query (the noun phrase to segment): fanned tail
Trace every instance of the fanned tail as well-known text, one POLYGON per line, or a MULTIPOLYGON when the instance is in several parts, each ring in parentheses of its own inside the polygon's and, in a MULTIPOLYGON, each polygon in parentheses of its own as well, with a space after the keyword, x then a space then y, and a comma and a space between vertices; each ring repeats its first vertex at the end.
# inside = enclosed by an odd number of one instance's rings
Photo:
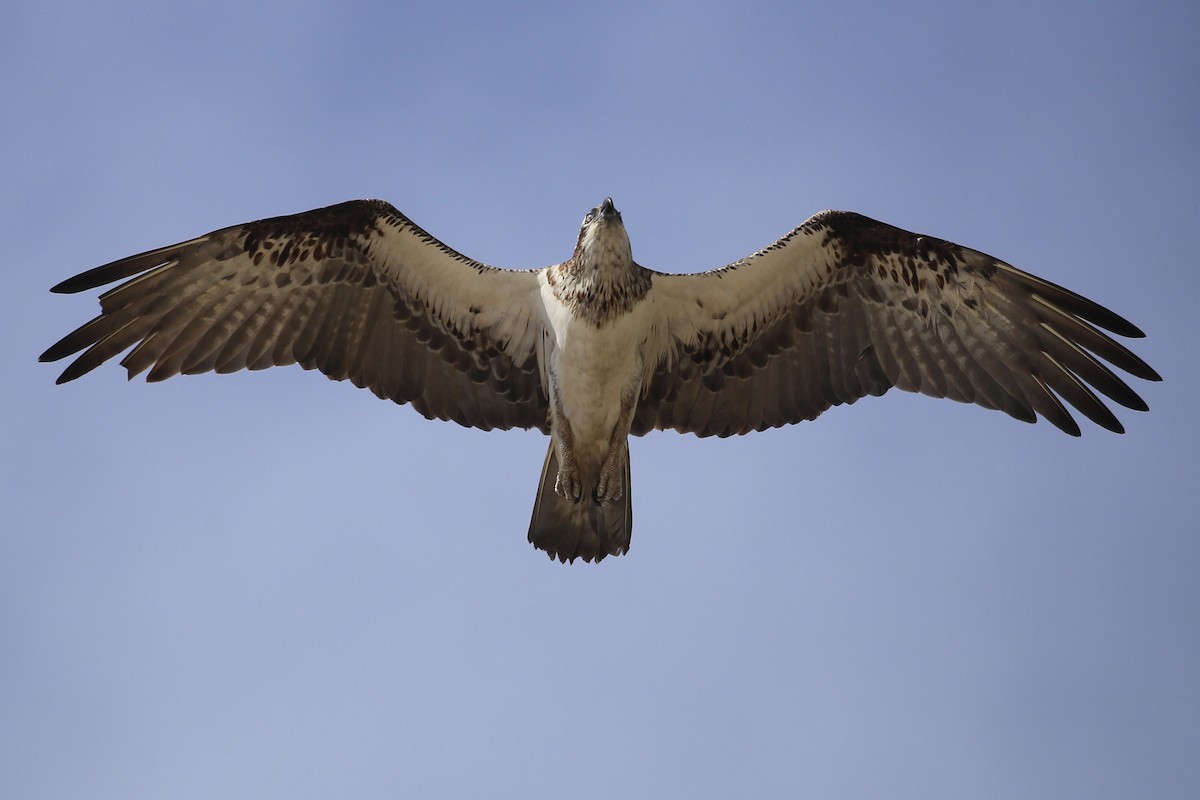
POLYGON ((580 557, 586 562, 598 562, 609 555, 620 555, 629 551, 632 522, 630 463, 627 451, 624 463, 624 491, 620 501, 599 504, 590 496, 597 479, 592 470, 583 469, 584 497, 576 503, 559 496, 554 489, 559 467, 555 446, 552 439, 545 459, 527 541, 561 562, 571 562, 580 557))

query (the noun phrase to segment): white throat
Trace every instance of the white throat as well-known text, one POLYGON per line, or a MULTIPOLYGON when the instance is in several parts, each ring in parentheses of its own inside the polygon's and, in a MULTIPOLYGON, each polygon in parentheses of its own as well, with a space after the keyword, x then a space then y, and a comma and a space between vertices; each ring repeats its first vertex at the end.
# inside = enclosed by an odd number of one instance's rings
POLYGON ((632 262, 632 254, 630 242, 623 226, 619 224, 594 224, 584 231, 580 244, 579 265, 585 273, 596 273, 627 272, 632 262))

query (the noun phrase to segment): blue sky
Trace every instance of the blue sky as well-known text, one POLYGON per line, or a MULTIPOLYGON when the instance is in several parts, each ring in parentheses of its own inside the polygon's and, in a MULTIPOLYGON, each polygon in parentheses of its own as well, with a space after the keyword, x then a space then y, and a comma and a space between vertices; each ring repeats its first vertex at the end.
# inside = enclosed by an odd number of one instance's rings
POLYGON ((1200 12, 1194 3, 1020 4, 660 4, 612 2, 580 4, 439 4, 25 4, 8 10, 0 39, 4 270, 0 496, 6 509, 0 572, 0 796, 33 798, 390 797, 1182 797, 1200 794, 1200 506, 1194 304, 1200 243, 1200 12), (1117 437, 1085 422, 1081 440, 972 407, 899 393, 831 411, 814 423, 721 442, 657 433, 632 443, 636 522, 630 555, 595 566, 552 564, 524 542, 545 442, 535 433, 481 433, 438 422, 297 368, 130 384, 113 364, 63 388, 36 355, 95 311, 95 296, 51 296, 49 285, 99 263, 234 223, 360 197, 383 196, 454 248, 499 266, 541 266, 569 256, 581 214, 609 194, 623 212, 639 262, 669 272, 715 268, 763 246, 822 208, 846 208, 981 249, 1109 305, 1147 330, 1135 347, 1166 379, 1137 386, 1152 412, 1121 414, 1129 434, 1117 437))

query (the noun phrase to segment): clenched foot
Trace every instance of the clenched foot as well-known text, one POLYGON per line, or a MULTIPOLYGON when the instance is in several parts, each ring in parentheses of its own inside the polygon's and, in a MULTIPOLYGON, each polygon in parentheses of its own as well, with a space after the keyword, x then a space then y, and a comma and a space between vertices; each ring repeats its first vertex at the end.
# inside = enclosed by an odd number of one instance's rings
POLYGON ((615 502, 621 499, 623 491, 622 469, 618 458, 609 457, 602 467, 594 495, 595 500, 600 503, 615 502))
POLYGON ((556 479, 555 492, 560 496, 573 502, 578 502, 582 496, 582 483, 578 469, 573 464, 566 466, 560 466, 556 479))

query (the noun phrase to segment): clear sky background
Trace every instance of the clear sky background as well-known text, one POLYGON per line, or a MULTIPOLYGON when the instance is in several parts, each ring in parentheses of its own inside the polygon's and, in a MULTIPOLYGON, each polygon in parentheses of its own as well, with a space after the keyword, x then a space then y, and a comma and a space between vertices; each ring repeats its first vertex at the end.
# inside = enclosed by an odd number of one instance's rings
POLYGON ((6 8, 0 37, 3 278, 0 407, 0 796, 8 798, 782 797, 1107 798, 1200 796, 1200 489, 1196 299, 1200 291, 1200 7, 1195 3, 627 3, 251 4, 19 3, 6 8), (1135 383, 1152 412, 1121 412, 1125 437, 1083 422, 1082 439, 969 406, 899 393, 830 411, 817 422, 724 441, 657 433, 632 442, 636 522, 631 553, 596 565, 551 563, 524 540, 546 442, 533 432, 485 433, 436 422, 300 368, 130 384, 113 364, 63 388, 36 355, 96 311, 95 295, 51 296, 48 286, 88 267, 230 224, 363 197, 385 197, 450 246, 498 266, 539 267, 568 257, 582 213, 609 194, 617 200, 641 264, 678 273, 717 267, 769 243, 821 208, 846 208, 983 250, 1107 304, 1149 333, 1133 347, 1165 376, 1164 384, 1135 383))

